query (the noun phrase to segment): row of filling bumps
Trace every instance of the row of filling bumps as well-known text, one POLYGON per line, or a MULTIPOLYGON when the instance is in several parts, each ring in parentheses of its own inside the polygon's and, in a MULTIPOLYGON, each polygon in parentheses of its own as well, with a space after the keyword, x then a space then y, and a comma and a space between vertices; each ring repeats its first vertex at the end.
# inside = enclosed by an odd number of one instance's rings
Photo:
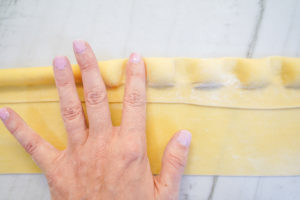
MULTIPOLYGON (((238 85, 243 88, 261 88, 273 84, 279 84, 289 88, 300 89, 300 58, 274 57, 270 57, 266 58, 253 59, 239 58, 212 58, 208 59, 186 58, 143 58, 146 66, 147 82, 150 87, 167 87, 174 86, 177 84, 192 84, 197 88, 211 88, 222 86, 238 85)), ((127 61, 126 59, 110 61, 100 62, 100 70, 107 86, 112 87, 116 87, 125 83, 125 69, 127 61)))

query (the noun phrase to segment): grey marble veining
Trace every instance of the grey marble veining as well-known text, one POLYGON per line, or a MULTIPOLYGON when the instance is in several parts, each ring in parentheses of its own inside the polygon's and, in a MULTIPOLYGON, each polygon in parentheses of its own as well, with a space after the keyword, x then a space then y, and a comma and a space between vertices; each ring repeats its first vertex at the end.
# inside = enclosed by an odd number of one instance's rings
MULTIPOLYGON (((246 57, 261 57, 273 55, 292 56, 290 57, 300 56, 300 0, 260 0, 256 1, 240 0, 214 0, 206 1, 192 0, 188 1, 178 0, 157 0, 145 1, 126 0, 80 1, 64 0, 39 1, 33 0, 0 0, 0 68, 39 66, 50 66, 55 55, 67 55, 74 64, 75 60, 72 50, 72 40, 79 38, 85 39, 90 42, 99 60, 127 57, 133 51, 137 51, 148 57, 220 57, 229 56, 246 57)), ((184 176, 181 184, 180 199, 185 200, 238 200, 242 199, 248 200, 283 199, 287 200, 300 199, 300 177, 247 177, 213 176, 184 176)), ((15 199, 27 200, 32 199, 50 199, 46 180, 43 175, 33 174, 23 175, 0 175, 0 200, 15 199)))

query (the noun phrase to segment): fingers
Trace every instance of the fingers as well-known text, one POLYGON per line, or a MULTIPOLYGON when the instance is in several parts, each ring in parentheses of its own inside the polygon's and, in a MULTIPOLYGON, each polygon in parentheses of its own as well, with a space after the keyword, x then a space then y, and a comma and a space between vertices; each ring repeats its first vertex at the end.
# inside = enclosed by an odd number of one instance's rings
POLYGON ((146 113, 146 88, 145 67, 144 62, 139 54, 133 53, 130 57, 127 64, 126 71, 126 81, 124 98, 123 102, 122 123, 121 127, 123 132, 130 134, 138 134, 144 137, 145 133, 146 113))
POLYGON ((60 104, 62 117, 68 134, 69 146, 78 144, 82 144, 86 141, 87 135, 85 119, 83 109, 79 98, 77 92, 74 77, 70 63, 66 57, 61 56, 55 58, 53 62, 54 68, 53 67, 55 78, 55 80, 59 95, 60 99, 60 104))
POLYGON ((57 150, 51 145, 32 130, 16 112, 9 108, 0 108, 0 116, 2 120, 6 127, 18 141, 23 147, 32 157, 33 159, 42 170, 46 172, 47 168, 57 155, 59 151, 57 150))
POLYGON ((106 89, 105 85, 99 71, 98 64, 95 56, 89 44, 84 41, 80 40, 76 40, 73 44, 75 55, 78 63, 80 67, 84 89, 85 100, 87 112, 89 123, 89 130, 90 135, 96 134, 97 135, 103 135, 98 133, 110 132, 106 130, 112 129, 112 125, 111 118, 108 103, 106 89))
POLYGON ((185 130, 177 132, 169 142, 165 150, 163 157, 161 170, 160 175, 156 177, 159 184, 163 186, 162 194, 173 194, 177 196, 179 190, 181 177, 183 173, 187 158, 190 144, 191 140, 191 133, 185 130))

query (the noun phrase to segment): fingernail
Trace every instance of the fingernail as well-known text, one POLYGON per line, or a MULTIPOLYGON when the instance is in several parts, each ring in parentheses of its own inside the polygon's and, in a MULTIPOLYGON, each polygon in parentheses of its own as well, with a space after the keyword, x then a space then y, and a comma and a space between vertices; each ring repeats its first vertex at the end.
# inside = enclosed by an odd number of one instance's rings
POLYGON ((61 56, 57 56, 54 60, 54 64, 56 68, 61 70, 65 68, 67 64, 67 62, 65 58, 66 57, 61 56))
POLYGON ((132 53, 129 58, 129 62, 136 64, 140 62, 142 58, 141 57, 138 53, 132 53))
POLYGON ((1 120, 5 120, 9 117, 9 113, 8 112, 5 108, 1 108, 0 111, 0 116, 1 120))
POLYGON ((181 145, 187 147, 190 145, 191 139, 191 133, 189 131, 185 130, 181 130, 177 138, 177 142, 181 145))
POLYGON ((86 49, 85 41, 81 40, 74 40, 73 42, 73 46, 76 53, 81 53, 85 51, 86 49))

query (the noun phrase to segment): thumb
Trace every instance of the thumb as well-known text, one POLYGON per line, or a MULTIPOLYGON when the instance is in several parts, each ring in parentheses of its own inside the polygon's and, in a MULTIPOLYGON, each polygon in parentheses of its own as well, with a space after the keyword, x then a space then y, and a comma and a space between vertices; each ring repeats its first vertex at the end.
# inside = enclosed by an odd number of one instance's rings
POLYGON ((164 196, 165 193, 167 199, 177 198, 179 190, 181 177, 183 173, 187 158, 190 144, 191 140, 191 133, 186 130, 181 130, 175 134, 169 142, 165 150, 162 161, 162 166, 160 174, 155 178, 158 183, 158 187, 160 187, 158 191, 160 191, 160 195, 164 196), (174 196, 170 198, 170 194, 174 195, 174 196))

